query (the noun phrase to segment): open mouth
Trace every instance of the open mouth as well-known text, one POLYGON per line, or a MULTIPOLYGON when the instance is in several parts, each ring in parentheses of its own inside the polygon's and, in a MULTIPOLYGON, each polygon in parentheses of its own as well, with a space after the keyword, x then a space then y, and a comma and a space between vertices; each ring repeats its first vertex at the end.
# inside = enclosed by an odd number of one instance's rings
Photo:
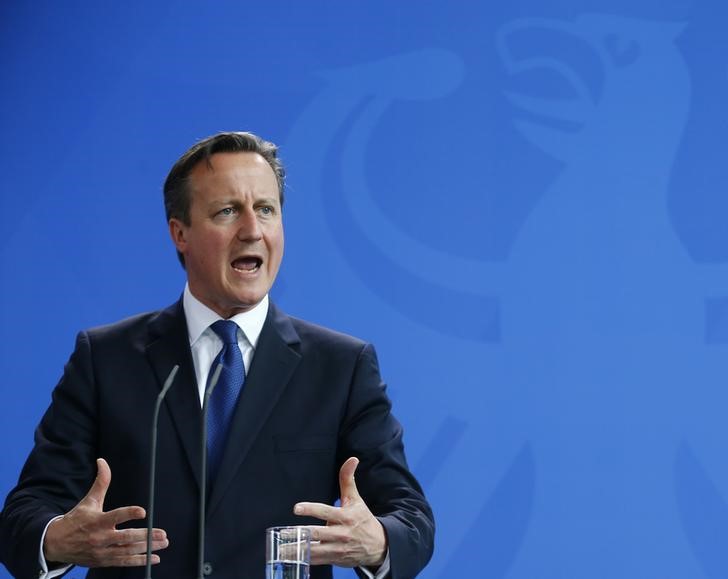
POLYGON ((243 273, 253 273, 259 270, 263 262, 262 258, 255 256, 245 256, 234 259, 231 265, 236 271, 243 273))

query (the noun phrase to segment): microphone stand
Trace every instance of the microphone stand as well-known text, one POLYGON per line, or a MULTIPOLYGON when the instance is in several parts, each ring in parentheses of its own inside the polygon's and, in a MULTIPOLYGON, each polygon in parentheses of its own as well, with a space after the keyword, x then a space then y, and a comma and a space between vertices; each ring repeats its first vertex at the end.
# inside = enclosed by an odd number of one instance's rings
POLYGON ((208 407, 209 400, 218 382, 223 366, 220 362, 215 369, 209 384, 204 394, 202 410, 201 451, 201 471, 199 513, 198 544, 198 568, 197 579, 204 579, 205 522, 206 512, 206 492, 207 470, 207 429, 208 407))
POLYGON ((155 494, 154 494, 156 479, 156 465, 158 422, 159 414, 162 402, 173 383, 180 366, 175 364, 164 383, 163 387, 157 397, 153 416, 151 434, 151 450, 150 469, 149 492, 148 523, 147 527, 146 556, 146 570, 145 579, 151 579, 151 574, 152 534, 155 504, 155 494))

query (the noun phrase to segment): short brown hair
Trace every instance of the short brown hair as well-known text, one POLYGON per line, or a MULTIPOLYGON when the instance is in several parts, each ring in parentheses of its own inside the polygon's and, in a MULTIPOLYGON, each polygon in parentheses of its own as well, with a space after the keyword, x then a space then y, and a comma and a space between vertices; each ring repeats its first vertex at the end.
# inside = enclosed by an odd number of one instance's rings
MULTIPOLYGON (((222 132, 201 140, 188 149, 177 161, 169 172, 164 184, 164 200, 167 222, 173 218, 180 220, 184 224, 189 225, 191 199, 188 184, 190 174, 193 168, 204 160, 211 167, 210 160, 215 153, 238 152, 251 152, 259 154, 267 161, 274 173, 278 184, 280 205, 283 206, 284 198, 285 168, 278 156, 278 147, 271 142, 266 141, 251 132, 222 132)), ((184 268, 184 256, 178 252, 178 256, 184 268)))

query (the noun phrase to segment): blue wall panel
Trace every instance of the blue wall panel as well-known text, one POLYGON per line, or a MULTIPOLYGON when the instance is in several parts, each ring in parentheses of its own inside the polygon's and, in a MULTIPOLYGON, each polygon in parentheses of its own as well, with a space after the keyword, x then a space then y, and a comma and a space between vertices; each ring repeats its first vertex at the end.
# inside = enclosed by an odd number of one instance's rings
POLYGON ((725 419, 728 402, 728 40, 724 28, 728 9, 719 0, 447 2, 316 2, 303 3, 181 2, 5 3, 0 9, 1 119, 0 293, 2 396, 0 493, 12 487, 78 330, 171 303, 185 283, 166 232, 160 186, 176 157, 195 140, 221 130, 252 130, 278 143, 290 174, 285 212, 286 255, 273 297, 288 312, 374 341, 405 434, 409 458, 435 508, 438 525, 436 556, 421 577, 439 579, 461 576, 506 579, 728 577, 728 430, 725 419), (32 361, 40 345, 44 363, 32 361))

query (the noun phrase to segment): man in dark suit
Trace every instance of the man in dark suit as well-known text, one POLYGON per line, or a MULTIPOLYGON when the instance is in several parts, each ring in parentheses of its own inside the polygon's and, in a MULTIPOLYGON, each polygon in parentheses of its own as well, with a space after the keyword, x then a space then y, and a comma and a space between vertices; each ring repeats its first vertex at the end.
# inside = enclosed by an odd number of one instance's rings
POLYGON ((192 577, 197 565, 197 504, 203 475, 208 482, 204 574, 222 578, 260 578, 264 571, 264 529, 272 525, 311 524, 313 578, 331 577, 331 565, 354 567, 360 576, 402 579, 415 576, 429 560, 433 546, 434 524, 430 508, 405 462, 401 427, 391 415, 373 347, 358 340, 288 316, 267 299, 283 255, 282 203, 284 174, 275 146, 249 133, 221 133, 197 143, 178 160, 165 182, 165 201, 170 233, 189 280, 181 300, 170 308, 78 334, 75 350, 36 433, 36 444, 0 517, 0 557, 15 577, 54 577, 76 564, 91 567, 90 577, 141 577, 146 560, 146 529, 138 528, 148 502, 149 436, 154 400, 174 364, 181 368, 160 413, 156 527, 152 536, 155 577, 192 577), (219 362, 228 376, 209 401, 214 425, 208 474, 200 473, 201 402, 210 376, 219 362))

